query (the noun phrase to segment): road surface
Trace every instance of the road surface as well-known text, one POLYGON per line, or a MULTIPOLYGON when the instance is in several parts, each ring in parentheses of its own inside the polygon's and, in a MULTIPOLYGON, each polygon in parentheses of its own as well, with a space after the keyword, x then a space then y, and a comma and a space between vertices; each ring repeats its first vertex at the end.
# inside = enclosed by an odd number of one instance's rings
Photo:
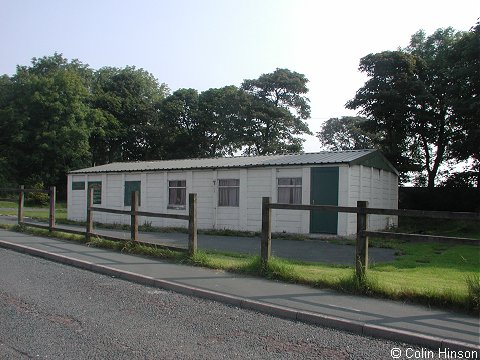
POLYGON ((0 248, 0 359, 9 359, 189 359, 391 359, 391 350, 405 354, 423 349, 409 345, 374 339, 277 318, 213 302, 136 284, 7 250, 0 248))

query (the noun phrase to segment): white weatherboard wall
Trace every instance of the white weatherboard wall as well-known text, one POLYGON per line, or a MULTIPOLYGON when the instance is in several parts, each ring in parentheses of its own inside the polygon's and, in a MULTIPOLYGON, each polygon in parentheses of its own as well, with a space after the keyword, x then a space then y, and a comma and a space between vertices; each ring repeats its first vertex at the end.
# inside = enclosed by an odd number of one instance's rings
MULTIPOLYGON (((139 210, 144 211, 175 214, 188 214, 188 206, 172 208, 168 204, 168 183, 173 180, 186 180, 186 193, 197 193, 198 228, 203 229, 228 229, 248 231, 261 231, 261 209, 262 197, 266 196, 271 197, 272 202, 277 202, 277 178, 302 177, 302 204, 310 204, 310 166, 297 167, 284 167, 263 167, 229 169, 162 171, 127 173, 83 174, 70 174, 68 178, 68 219, 85 222, 87 185, 83 190, 72 190, 72 182, 81 182, 102 181, 101 203, 96 206, 114 209, 129 210, 131 206, 124 206, 125 181, 141 181, 141 193, 139 210), (218 183, 219 179, 240 179, 240 198, 238 207, 230 207, 218 206, 218 183)), ((398 200, 398 190, 397 176, 387 171, 361 166, 339 165, 339 206, 356 206, 357 199, 369 201, 369 207, 397 208, 398 200)), ((272 228, 274 232, 309 233, 310 225, 310 212, 294 210, 272 210, 272 228)), ((338 235, 354 234, 356 230, 356 216, 352 214, 339 214, 338 222, 338 235)), ((146 223, 161 227, 188 227, 187 221, 152 217, 146 218, 140 216, 139 225, 146 223)), ((129 224, 130 216, 95 212, 94 221, 108 223, 129 224)), ((397 222, 395 217, 369 216, 369 229, 382 229, 397 222)))
MULTIPOLYGON (((397 175, 384 170, 360 165, 350 166, 348 179, 344 179, 348 182, 348 202, 345 206, 356 206, 357 201, 368 201, 368 207, 377 208, 394 209, 398 209, 398 179, 397 175)), ((370 230, 379 230, 398 225, 398 219, 396 216, 376 215, 368 215, 368 221, 367 228, 370 230)), ((356 233, 356 214, 350 214, 342 218, 342 229, 346 228, 347 235, 356 233)))
MULTIPOLYGON (((68 219, 85 222, 86 216, 86 207, 87 185, 84 190, 72 190, 72 182, 81 182, 102 181, 102 202, 94 206, 124 210, 129 210, 131 206, 124 206, 125 181, 141 181, 141 199, 139 210, 144 211, 175 214, 188 214, 188 204, 182 208, 172 208, 168 206, 168 181, 175 180, 186 180, 186 193, 197 193, 198 228, 203 229, 227 229, 251 231, 259 231, 261 227, 261 204, 263 195, 271 197, 273 202, 277 202, 277 177, 302 177, 303 186, 302 191, 302 204, 309 204, 310 198, 310 173, 309 168, 271 168, 252 168, 205 170, 163 171, 144 173, 71 174, 68 179, 68 219), (240 179, 240 199, 238 207, 218 205, 218 183, 219 179, 240 179)), ((309 211, 300 211, 273 210, 273 231, 280 232, 309 233, 309 211)), ((188 226, 187 221, 161 218, 146 218, 140 217, 139 224, 147 223, 154 226, 167 227, 184 227, 188 226)), ((128 224, 130 220, 129 216, 96 212, 94 216, 94 221, 109 223, 128 224)))

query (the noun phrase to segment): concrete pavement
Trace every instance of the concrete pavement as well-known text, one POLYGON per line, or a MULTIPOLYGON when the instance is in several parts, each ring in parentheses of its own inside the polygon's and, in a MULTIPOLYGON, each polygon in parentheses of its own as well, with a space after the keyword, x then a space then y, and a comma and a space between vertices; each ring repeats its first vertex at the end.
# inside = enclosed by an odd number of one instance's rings
POLYGON ((159 287, 230 304, 236 306, 296 320, 341 329, 374 337, 386 338, 429 347, 433 349, 446 348, 451 350, 476 351, 480 354, 479 324, 478 317, 415 305, 338 293, 333 291, 243 276, 220 271, 171 263, 157 259, 128 255, 118 252, 90 247, 77 243, 16 233, 0 229, 0 246, 26 253, 151 286, 159 287))

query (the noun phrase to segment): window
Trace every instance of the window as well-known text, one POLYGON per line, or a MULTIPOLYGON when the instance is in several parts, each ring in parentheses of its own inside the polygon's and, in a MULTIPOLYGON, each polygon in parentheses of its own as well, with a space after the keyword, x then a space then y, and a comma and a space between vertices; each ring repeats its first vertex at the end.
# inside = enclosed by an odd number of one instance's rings
POLYGON ((85 182, 81 181, 79 182, 72 182, 72 190, 85 190, 85 182))
POLYGON ((278 203, 291 204, 302 204, 302 178, 277 178, 278 190, 278 203))
POLYGON ((88 187, 94 186, 93 195, 93 204, 96 205, 97 205, 101 204, 102 190, 102 182, 100 181, 89 181, 88 183, 88 187))
POLYGON ((239 207, 239 191, 240 179, 218 179, 218 206, 224 206, 239 207))
POLYGON ((132 192, 138 191, 139 193, 138 205, 140 206, 141 204, 141 199, 140 201, 141 195, 141 181, 125 181, 124 196, 124 206, 131 206, 131 197, 132 192))
POLYGON ((180 207, 184 208, 186 204, 186 180, 175 180, 173 181, 169 181, 169 207, 180 207))

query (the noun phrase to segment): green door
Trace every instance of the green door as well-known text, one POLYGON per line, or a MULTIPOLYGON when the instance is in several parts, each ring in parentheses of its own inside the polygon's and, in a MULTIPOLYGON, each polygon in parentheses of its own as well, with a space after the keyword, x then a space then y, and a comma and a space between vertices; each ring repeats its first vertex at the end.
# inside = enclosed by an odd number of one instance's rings
MULTIPOLYGON (((338 205, 339 171, 338 167, 323 167, 321 168, 311 168, 311 204, 316 205, 338 205)), ((337 234, 338 217, 338 213, 334 212, 310 211, 310 233, 318 233, 337 234)))

